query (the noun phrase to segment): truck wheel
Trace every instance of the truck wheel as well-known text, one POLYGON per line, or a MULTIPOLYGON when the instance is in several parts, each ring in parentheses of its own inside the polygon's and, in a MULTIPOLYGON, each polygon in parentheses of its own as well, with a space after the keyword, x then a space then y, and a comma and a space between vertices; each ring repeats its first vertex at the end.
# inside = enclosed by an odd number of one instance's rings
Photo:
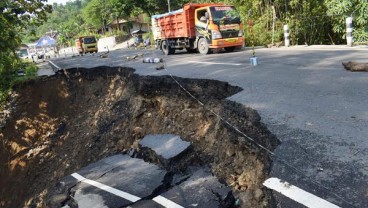
POLYGON ((204 55, 208 54, 210 50, 209 47, 209 46, 206 39, 204 38, 200 38, 198 42, 198 47, 197 47, 200 54, 204 55))
POLYGON ((167 41, 162 41, 161 48, 161 49, 165 55, 170 55, 172 52, 171 48, 169 47, 171 46, 169 46, 167 41))
POLYGON ((231 46, 233 47, 228 47, 224 48, 226 52, 233 52, 235 50, 235 46, 231 46))

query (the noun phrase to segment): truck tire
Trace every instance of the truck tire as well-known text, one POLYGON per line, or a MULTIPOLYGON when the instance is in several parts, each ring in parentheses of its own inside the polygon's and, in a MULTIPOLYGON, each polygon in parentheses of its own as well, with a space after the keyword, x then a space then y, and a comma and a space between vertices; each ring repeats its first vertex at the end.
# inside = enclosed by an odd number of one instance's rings
POLYGON ((169 55, 175 53, 175 48, 171 48, 168 43, 167 41, 162 41, 161 48, 161 49, 165 55, 169 55))
POLYGON ((236 47, 234 46, 230 47, 226 47, 224 48, 226 52, 233 52, 234 51, 236 47))
POLYGON ((206 39, 204 38, 200 38, 198 42, 198 46, 197 47, 200 54, 205 55, 209 53, 210 51, 209 46, 206 39))

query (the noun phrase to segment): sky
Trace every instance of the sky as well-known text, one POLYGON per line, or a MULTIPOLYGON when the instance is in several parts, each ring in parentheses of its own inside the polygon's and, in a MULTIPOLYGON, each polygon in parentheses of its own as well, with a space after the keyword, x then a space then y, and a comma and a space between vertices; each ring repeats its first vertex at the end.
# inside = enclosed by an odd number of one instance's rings
POLYGON ((71 0, 48 0, 48 2, 46 3, 51 4, 56 3, 61 4, 59 3, 64 4, 68 1, 73 1, 71 0))

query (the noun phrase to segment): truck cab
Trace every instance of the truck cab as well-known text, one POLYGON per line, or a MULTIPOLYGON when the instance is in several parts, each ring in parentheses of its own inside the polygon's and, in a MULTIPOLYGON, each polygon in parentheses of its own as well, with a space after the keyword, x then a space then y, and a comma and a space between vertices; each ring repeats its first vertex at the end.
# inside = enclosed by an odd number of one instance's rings
POLYGON ((243 27, 241 23, 240 17, 236 11, 233 6, 222 6, 218 5, 216 6, 208 6, 199 8, 195 10, 195 23, 198 40, 197 48, 200 53, 207 54, 210 49, 223 48, 229 52, 233 51, 237 46, 242 46, 244 41, 243 35, 243 27))
POLYGON ((97 52, 96 53, 98 52, 97 41, 95 36, 82 36, 75 40, 75 44, 77 48, 79 53, 82 54, 97 52))

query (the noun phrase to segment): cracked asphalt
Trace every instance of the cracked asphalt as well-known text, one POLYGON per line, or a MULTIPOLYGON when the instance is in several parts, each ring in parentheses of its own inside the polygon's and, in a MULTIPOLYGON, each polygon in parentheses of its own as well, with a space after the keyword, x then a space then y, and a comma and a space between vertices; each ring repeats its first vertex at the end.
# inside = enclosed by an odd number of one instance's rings
MULTIPOLYGON (((128 66, 134 68, 138 74, 156 76, 167 75, 167 71, 172 75, 186 78, 213 79, 227 82, 240 87, 244 90, 228 98, 258 111, 267 127, 282 142, 275 151, 277 158, 272 158, 274 162, 271 172, 271 177, 277 177, 342 207, 367 207, 368 201, 368 163, 367 156, 368 144, 367 140, 368 132, 368 93, 367 87, 368 79, 368 72, 352 72, 344 70, 341 61, 356 61, 367 62, 368 48, 350 48, 343 46, 311 46, 307 47, 277 48, 273 49, 256 49, 259 66, 251 66, 249 62, 252 52, 248 50, 232 53, 223 53, 204 56, 197 54, 179 53, 168 57, 162 56, 159 51, 145 50, 119 50, 110 52, 108 58, 101 58, 97 56, 65 57, 51 60, 62 68, 106 66, 128 66), (146 57, 163 57, 167 70, 156 70, 156 64, 142 63, 142 58, 129 61, 125 58, 139 53, 144 53, 146 57)), ((296 204, 275 192, 276 201, 280 207, 301 207, 296 204)))
POLYGON ((102 208, 111 207, 171 207, 175 208, 186 207, 221 207, 220 201, 229 193, 231 189, 221 184, 215 176, 213 176, 209 167, 190 167, 188 172, 181 174, 172 174, 154 164, 143 161, 142 159, 132 158, 128 155, 117 154, 88 165, 77 172, 60 180, 59 185, 65 190, 69 190, 67 195, 73 195, 73 199, 81 208, 86 207, 102 208), (167 186, 172 183, 174 186, 167 186))

